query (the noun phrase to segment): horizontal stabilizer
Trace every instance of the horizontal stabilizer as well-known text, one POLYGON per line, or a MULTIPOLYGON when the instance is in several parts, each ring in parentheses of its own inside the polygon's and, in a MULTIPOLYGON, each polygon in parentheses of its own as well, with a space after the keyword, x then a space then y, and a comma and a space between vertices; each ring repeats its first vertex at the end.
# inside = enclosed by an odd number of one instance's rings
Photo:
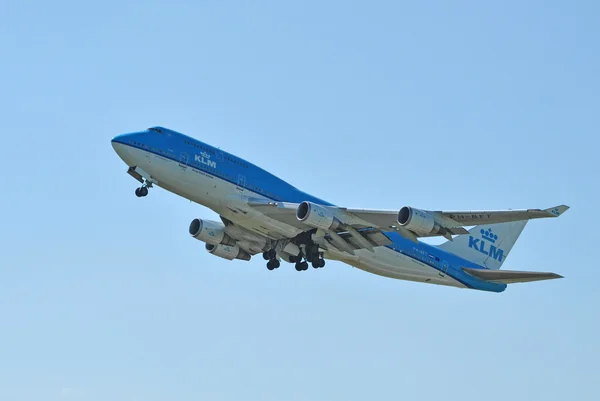
POLYGON ((550 214, 554 217, 557 217, 561 215, 569 209, 569 207, 565 205, 562 205, 551 208, 545 209, 544 211, 550 214))
POLYGON ((485 269, 463 268, 464 271, 473 276, 483 280, 495 283, 502 283, 507 284, 537 281, 562 278, 564 277, 554 273, 542 272, 511 271, 503 270, 489 270, 485 269))

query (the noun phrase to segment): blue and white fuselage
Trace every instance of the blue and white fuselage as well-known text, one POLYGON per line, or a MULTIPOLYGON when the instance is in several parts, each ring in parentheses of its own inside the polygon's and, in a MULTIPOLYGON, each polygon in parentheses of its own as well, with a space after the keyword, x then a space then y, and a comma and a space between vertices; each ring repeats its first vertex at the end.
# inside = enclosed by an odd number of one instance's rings
MULTIPOLYGON (((278 242, 301 237, 304 229, 296 219, 282 218, 255 209, 251 204, 299 204, 303 202, 330 207, 335 207, 330 203, 301 191, 283 180, 245 160, 175 131, 160 127, 155 127, 144 131, 116 136, 112 141, 113 149, 130 168, 130 174, 151 186, 156 185, 211 209, 232 225, 227 233, 240 236, 233 239, 250 254, 261 253, 278 242)), ((333 246, 320 248, 323 258, 338 260, 368 272, 392 278, 496 292, 502 292, 507 284, 480 279, 466 272, 463 268, 486 269, 485 265, 477 264, 437 247, 409 239, 391 228, 379 231, 389 240, 386 244, 366 249, 358 247, 349 252, 333 246)), ((481 252, 481 246, 472 237, 470 247, 481 252)), ((287 253, 279 247, 282 255, 287 253)))

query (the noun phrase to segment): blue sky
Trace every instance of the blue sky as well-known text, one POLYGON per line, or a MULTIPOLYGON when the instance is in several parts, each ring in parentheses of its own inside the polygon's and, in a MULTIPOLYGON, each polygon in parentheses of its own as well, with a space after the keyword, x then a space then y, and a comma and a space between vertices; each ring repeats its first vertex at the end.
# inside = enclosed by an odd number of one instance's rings
POLYGON ((0 6, 0 114, 2 118, 0 274, 0 400, 152 401, 157 400, 462 400, 598 400, 600 320, 596 249, 598 241, 598 111, 600 104, 598 3, 590 1, 418 2, 278 1, 158 2, 7 1, 0 6), (558 272, 566 279, 512 286, 502 295, 391 280, 331 262, 323 269, 297 273, 290 265, 269 273, 261 260, 231 263, 211 256, 186 231, 192 218, 215 218, 214 212, 159 189, 140 200, 133 195, 136 184, 109 144, 114 135, 157 125, 168 126, 255 162, 306 191, 342 206, 394 209, 407 205, 436 209, 490 209, 548 207, 565 202, 573 208, 564 217, 530 223, 503 268, 558 272))

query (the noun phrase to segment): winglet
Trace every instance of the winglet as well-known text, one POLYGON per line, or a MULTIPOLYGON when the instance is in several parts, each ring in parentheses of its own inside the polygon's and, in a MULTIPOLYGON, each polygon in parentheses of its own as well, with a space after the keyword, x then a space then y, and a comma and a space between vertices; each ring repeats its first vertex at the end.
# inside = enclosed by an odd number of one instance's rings
POLYGON ((558 217, 568 210, 569 206, 564 205, 561 205, 550 208, 543 210, 548 213, 550 218, 551 217, 558 217))

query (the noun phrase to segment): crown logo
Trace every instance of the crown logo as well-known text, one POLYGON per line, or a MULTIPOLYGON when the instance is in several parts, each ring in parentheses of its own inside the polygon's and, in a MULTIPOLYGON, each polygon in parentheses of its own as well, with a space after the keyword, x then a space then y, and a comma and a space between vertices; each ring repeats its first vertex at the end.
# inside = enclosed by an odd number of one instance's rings
POLYGON ((553 208, 555 209, 552 209, 551 213, 555 215, 556 216, 560 215, 559 214, 559 212, 558 208, 553 208))
POLYGON ((211 158, 210 157, 210 155, 206 152, 204 151, 200 153, 201 156, 207 159, 211 158))
POLYGON ((487 230, 481 229, 480 232, 484 240, 487 240, 492 243, 495 243, 499 236, 493 233, 491 228, 487 230))

